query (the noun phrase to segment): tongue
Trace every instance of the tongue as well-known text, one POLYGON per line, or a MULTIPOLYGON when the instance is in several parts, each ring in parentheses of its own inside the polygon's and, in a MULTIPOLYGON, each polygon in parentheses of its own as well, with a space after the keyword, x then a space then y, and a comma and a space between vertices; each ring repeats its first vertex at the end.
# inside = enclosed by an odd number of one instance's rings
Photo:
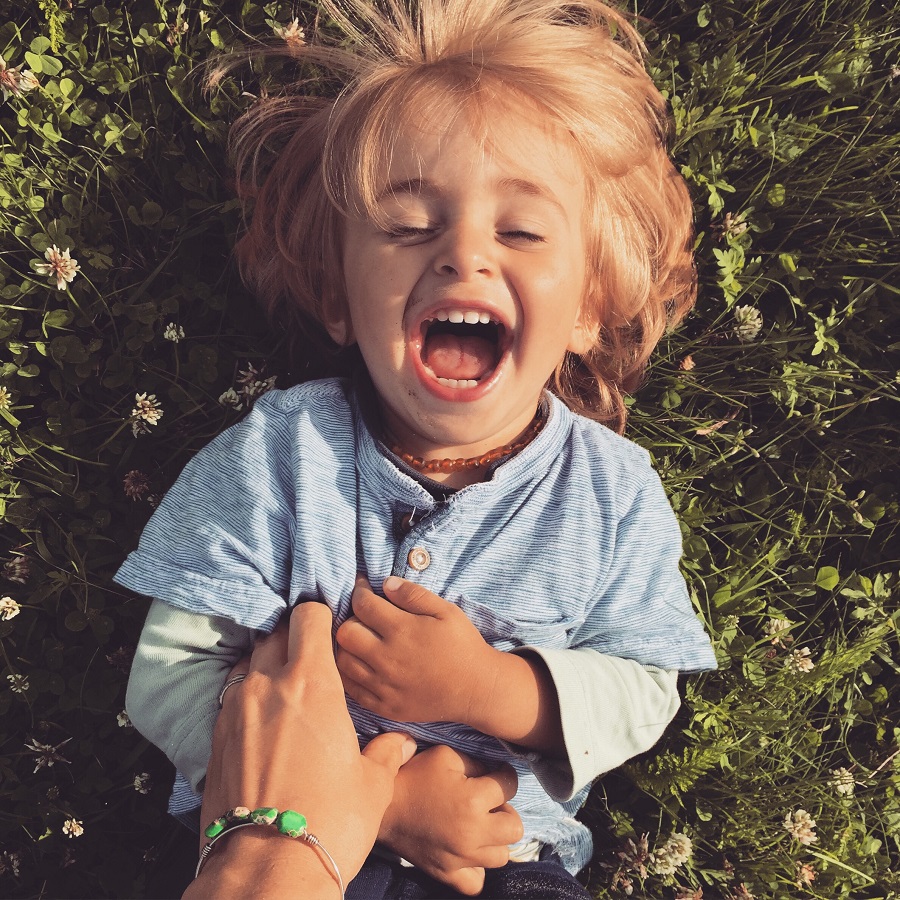
POLYGON ((460 380, 479 379, 492 370, 496 361, 494 343, 486 338, 474 336, 460 336, 446 333, 432 336, 427 339, 423 351, 423 361, 437 377, 460 380))

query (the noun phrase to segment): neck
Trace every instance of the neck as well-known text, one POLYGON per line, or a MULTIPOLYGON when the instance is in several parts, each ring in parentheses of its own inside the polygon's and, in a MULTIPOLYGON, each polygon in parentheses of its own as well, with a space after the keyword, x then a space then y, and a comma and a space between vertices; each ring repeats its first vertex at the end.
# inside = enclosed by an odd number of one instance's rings
POLYGON ((516 454, 526 447, 540 431, 544 423, 544 417, 539 406, 530 424, 513 441, 473 457, 457 458, 427 458, 416 456, 404 450, 390 435, 386 435, 386 442, 393 453, 417 471, 434 480, 452 487, 461 487, 484 480, 485 475, 490 466, 505 457, 516 454))

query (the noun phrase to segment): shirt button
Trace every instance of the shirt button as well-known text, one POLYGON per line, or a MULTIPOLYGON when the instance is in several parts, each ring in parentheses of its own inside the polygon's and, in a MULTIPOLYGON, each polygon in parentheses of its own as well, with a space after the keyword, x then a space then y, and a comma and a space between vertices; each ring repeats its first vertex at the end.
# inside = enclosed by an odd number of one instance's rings
POLYGON ((409 551, 408 558, 408 563, 413 570, 421 572, 429 567, 431 560, 429 552, 425 548, 419 547, 414 547, 409 551))

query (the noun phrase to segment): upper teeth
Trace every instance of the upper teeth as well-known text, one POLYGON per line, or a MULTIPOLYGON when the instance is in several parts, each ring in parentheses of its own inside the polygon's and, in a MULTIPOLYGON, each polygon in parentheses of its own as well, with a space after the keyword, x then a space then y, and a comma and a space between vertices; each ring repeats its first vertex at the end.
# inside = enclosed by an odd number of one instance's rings
POLYGON ((471 310, 438 310, 433 317, 439 321, 448 321, 455 324, 465 323, 466 324, 489 324, 494 321, 488 313, 471 310))

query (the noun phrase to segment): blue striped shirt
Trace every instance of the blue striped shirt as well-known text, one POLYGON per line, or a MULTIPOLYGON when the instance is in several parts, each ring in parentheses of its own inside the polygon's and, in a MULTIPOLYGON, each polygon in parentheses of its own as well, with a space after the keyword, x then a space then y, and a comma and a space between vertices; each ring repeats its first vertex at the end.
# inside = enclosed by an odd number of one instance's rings
MULTIPOLYGON (((710 642, 693 611, 679 567, 681 532, 646 451, 602 426, 573 413, 550 396, 548 421, 529 446, 497 468, 492 477, 437 501, 419 482, 394 466, 367 427, 349 384, 327 379, 264 395, 245 419, 216 438, 188 464, 147 525, 139 544, 115 576, 120 584, 193 612, 227 617, 246 627, 270 631, 286 609, 304 597, 326 601, 334 613, 336 626, 351 615, 351 596, 357 572, 366 575, 376 592, 390 573, 411 580, 460 606, 494 648, 587 648, 662 668, 693 672, 716 667, 710 642), (431 561, 421 572, 410 565, 410 550, 427 549, 431 561), (413 524, 405 534, 397 525, 412 514, 413 524)), ((402 724, 423 745, 443 743, 490 763, 510 762, 518 772, 519 787, 513 804, 523 819, 526 839, 553 845, 571 872, 586 864, 592 851, 589 831, 573 818, 590 789, 585 785, 569 801, 557 802, 544 791, 526 760, 498 740, 456 723, 402 724)), ((350 702, 350 711, 362 741, 398 726, 350 702)))

